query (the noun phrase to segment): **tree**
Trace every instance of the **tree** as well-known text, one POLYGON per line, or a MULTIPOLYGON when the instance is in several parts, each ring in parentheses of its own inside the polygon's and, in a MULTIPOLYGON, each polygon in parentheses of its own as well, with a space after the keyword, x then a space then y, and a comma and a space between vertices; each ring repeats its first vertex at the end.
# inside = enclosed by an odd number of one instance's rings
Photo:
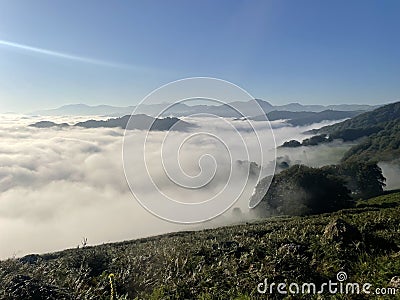
POLYGON ((343 208, 350 207, 352 203, 350 195, 350 191, 345 185, 342 179, 322 169, 308 167, 303 165, 296 165, 274 176, 270 187, 260 203, 256 208, 260 215, 264 216, 275 215, 300 215, 315 214, 335 211, 343 208))
POLYGON ((340 177, 345 183, 347 188, 351 190, 353 198, 360 198, 367 199, 372 197, 377 196, 383 193, 383 188, 385 185, 385 177, 383 176, 381 168, 375 163, 369 162, 368 163, 353 161, 349 161, 338 165, 327 166, 322 168, 331 175, 340 177))

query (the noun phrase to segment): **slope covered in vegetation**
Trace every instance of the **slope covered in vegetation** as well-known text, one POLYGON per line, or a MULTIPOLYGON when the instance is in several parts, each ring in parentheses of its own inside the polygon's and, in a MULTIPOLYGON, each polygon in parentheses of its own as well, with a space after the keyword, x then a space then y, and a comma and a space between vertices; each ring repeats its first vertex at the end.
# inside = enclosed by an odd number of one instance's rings
MULTIPOLYGON (((400 217, 400 193, 393 193, 361 202, 360 207, 327 214, 305 217, 283 217, 267 219, 261 222, 193 232, 182 232, 126 242, 74 249, 43 255, 35 255, 0 262, 0 299, 110 299, 111 293, 115 294, 112 299, 265 299, 284 298, 280 294, 262 295, 257 292, 257 285, 266 279, 270 282, 313 282, 317 284, 331 280, 335 281, 338 271, 347 272, 349 282, 371 283, 373 287, 387 287, 396 282, 393 278, 400 273, 400 235, 398 222, 400 217)), ((352 295, 352 299, 363 299, 364 295, 352 295)), ((348 299, 343 295, 337 295, 337 299, 348 299)), ((317 298, 316 294, 308 297, 317 298)))
POLYGON ((313 146, 323 143, 328 143, 338 139, 345 141, 354 141, 360 139, 359 143, 348 150, 341 161, 358 161, 369 162, 390 161, 396 159, 400 156, 400 102, 396 102, 359 115, 353 118, 333 125, 323 127, 320 129, 310 131, 316 135, 301 142, 293 140, 285 142, 281 147, 288 147, 313 146))
POLYGON ((378 132, 371 135, 367 138, 351 148, 346 152, 343 158, 343 161, 373 161, 377 162, 382 161, 389 161, 397 159, 400 157, 400 119, 398 120, 389 122, 385 125, 383 129, 378 132))
POLYGON ((387 123, 394 121, 398 121, 400 118, 400 102, 395 102, 378 108, 372 111, 366 112, 350 119, 333 125, 323 127, 316 132, 320 133, 339 134, 340 132, 344 132, 347 130, 365 130, 371 128, 378 128, 383 129, 387 123))

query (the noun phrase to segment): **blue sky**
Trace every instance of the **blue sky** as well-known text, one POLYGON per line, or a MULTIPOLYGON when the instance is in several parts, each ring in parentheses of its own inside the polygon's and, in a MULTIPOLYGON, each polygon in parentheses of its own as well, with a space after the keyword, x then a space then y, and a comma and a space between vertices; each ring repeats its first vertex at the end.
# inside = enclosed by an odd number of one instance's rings
POLYGON ((305 104, 362 103, 372 104, 385 103, 400 100, 400 17, 400 1, 393 0, 371 1, 310 1, 306 0, 224 1, 55 1, 1 0, 0 8, 0 111, 29 111, 72 103, 124 105, 132 105, 140 101, 145 95, 161 85, 177 79, 194 76, 218 77, 239 85, 256 97, 278 104, 297 102, 305 104))

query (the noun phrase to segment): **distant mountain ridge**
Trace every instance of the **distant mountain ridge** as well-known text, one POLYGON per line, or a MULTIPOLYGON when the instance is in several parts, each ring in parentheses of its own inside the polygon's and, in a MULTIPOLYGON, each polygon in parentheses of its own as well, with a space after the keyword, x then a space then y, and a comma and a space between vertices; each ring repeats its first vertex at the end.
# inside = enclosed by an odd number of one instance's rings
POLYGON ((30 114, 35 115, 51 116, 60 115, 99 115, 113 117, 120 117, 132 114, 135 110, 135 114, 146 114, 152 116, 157 116, 160 112, 165 111, 161 116, 173 116, 177 117, 186 116, 194 114, 212 114, 224 117, 244 117, 237 113, 237 110, 247 116, 257 116, 250 114, 254 111, 252 109, 251 101, 256 101, 260 106, 262 110, 266 113, 273 111, 310 112, 321 112, 327 110, 350 111, 370 111, 380 106, 377 106, 352 104, 331 105, 326 106, 322 105, 304 105, 297 103, 291 103, 284 105, 273 105, 266 101, 259 99, 256 99, 245 102, 237 101, 221 105, 196 105, 190 106, 184 103, 172 105, 167 103, 155 104, 144 104, 137 108, 136 106, 121 107, 106 105, 91 106, 83 104, 75 104, 67 105, 54 109, 37 111, 30 114))
MULTIPOLYGON (((268 121, 282 120, 286 120, 286 124, 287 123, 293 126, 304 126, 325 121, 329 121, 340 120, 353 117, 359 115, 365 111, 343 111, 329 110, 325 110, 321 112, 311 112, 303 111, 299 112, 285 111, 272 111, 267 113, 268 121)), ((266 118, 263 116, 249 118, 252 120, 263 120, 266 118)))
POLYGON ((124 107, 119 107, 107 105, 102 105, 92 106, 84 104, 68 104, 70 105, 65 105, 55 109, 43 110, 33 112, 29 114, 36 115, 52 116, 65 115, 99 115, 112 116, 115 114, 121 114, 125 115, 130 114, 134 110, 134 106, 124 107))

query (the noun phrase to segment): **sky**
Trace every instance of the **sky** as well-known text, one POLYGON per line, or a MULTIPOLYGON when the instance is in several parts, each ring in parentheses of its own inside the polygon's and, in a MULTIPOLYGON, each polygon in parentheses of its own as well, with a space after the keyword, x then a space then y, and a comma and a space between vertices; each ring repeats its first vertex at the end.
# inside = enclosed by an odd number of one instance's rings
POLYGON ((154 89, 174 80, 196 76, 210 76, 230 81, 245 89, 255 97, 266 100, 276 105, 297 102, 304 104, 336 104, 345 103, 376 104, 393 102, 400 99, 400 20, 398 16, 400 2, 394 0, 372 1, 310 1, 269 0, 259 1, 175 1, 101 1, 1 0, 0 8, 0 112, 27 112, 74 103, 82 103, 91 105, 106 104, 121 106, 134 105, 154 89))

